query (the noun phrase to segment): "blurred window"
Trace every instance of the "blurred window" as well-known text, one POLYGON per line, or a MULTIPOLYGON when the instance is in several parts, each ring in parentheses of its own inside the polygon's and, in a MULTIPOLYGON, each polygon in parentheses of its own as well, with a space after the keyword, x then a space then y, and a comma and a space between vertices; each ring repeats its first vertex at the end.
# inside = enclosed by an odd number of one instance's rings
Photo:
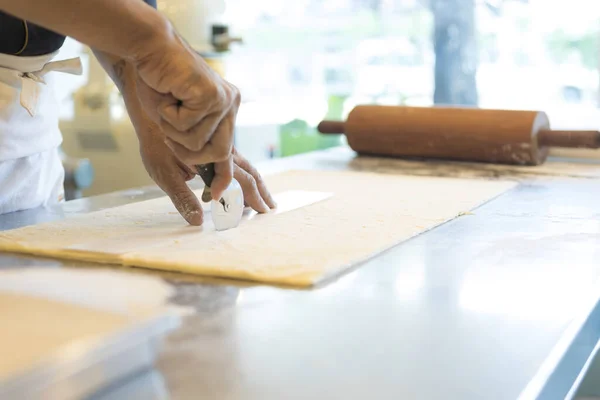
MULTIPOLYGON (((470 105, 493 108, 540 109, 555 113, 564 107, 597 111, 599 102, 600 34, 600 4, 595 0, 550 1, 537 0, 305 0, 290 2, 275 0, 228 0, 226 18, 237 34, 243 36, 245 44, 234 49, 228 64, 229 77, 256 101, 270 102, 276 98, 282 107, 291 105, 297 97, 315 96, 315 105, 326 106, 328 95, 346 96, 347 110, 356 103, 379 102, 425 105, 438 104, 470 105)), ((306 109, 301 114, 310 115, 327 112, 306 109)))
MULTIPOLYGON (((319 121, 324 118, 344 118, 355 105, 366 103, 429 106, 435 104, 446 104, 496 108, 544 110, 549 114, 553 128, 600 129, 600 2, 596 0, 365 0, 227 0, 227 10, 223 20, 230 25, 233 34, 244 39, 244 44, 235 44, 227 58, 227 78, 241 89, 244 102, 238 118, 241 136, 246 125, 270 127, 262 145, 255 129, 249 129, 255 148, 264 148, 259 154, 277 154, 274 148, 311 150, 338 142, 311 138, 319 121)), ((296 152, 280 150, 281 155, 296 152)))

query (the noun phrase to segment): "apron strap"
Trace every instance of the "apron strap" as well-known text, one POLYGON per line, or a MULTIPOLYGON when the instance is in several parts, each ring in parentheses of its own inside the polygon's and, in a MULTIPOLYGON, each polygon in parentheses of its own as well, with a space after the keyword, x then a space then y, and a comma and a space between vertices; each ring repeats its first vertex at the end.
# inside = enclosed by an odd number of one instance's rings
POLYGON ((75 75, 81 75, 83 72, 80 58, 73 58, 65 60, 49 62, 45 64, 41 70, 33 72, 22 72, 13 69, 0 67, 0 81, 17 89, 21 89, 20 98, 20 105, 25 108, 32 117, 36 115, 36 110, 42 84, 46 84, 43 78, 48 72, 60 72, 75 75))

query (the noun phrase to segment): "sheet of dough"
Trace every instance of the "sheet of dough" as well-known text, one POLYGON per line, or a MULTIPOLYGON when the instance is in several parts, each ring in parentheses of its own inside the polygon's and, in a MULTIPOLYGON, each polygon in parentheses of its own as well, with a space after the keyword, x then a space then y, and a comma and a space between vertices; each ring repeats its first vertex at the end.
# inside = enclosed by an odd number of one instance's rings
POLYGON ((292 190, 305 190, 334 193, 328 199, 284 213, 259 215, 249 220, 245 220, 235 229, 217 233, 209 225, 202 228, 187 226, 166 197, 101 211, 56 222, 0 233, 0 250, 118 264, 298 286, 309 286, 340 272, 426 230, 430 229, 476 207, 513 187, 514 182, 402 176, 361 172, 312 171, 290 171, 265 177, 271 192, 277 195, 292 190))

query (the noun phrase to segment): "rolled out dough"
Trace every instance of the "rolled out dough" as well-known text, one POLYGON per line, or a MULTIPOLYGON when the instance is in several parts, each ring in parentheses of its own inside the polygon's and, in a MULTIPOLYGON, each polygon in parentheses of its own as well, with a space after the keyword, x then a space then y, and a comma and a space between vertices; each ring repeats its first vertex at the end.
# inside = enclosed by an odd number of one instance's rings
POLYGON ((0 334, 0 382, 24 372, 50 357, 67 346, 115 333, 128 326, 129 319, 124 315, 104 311, 64 302, 14 293, 0 292, 0 313, 4 322, 0 334))
POLYGON ((360 172, 312 171, 290 171, 266 177, 267 184, 275 196, 296 190, 333 193, 331 197, 287 212, 259 215, 243 220, 239 227, 218 233, 208 224, 202 228, 187 226, 167 197, 128 205, 75 217, 65 220, 0 233, 0 250, 183 272, 203 275, 245 279, 263 282, 301 286, 313 285, 405 240, 469 211, 514 186, 515 182, 403 176, 360 172))

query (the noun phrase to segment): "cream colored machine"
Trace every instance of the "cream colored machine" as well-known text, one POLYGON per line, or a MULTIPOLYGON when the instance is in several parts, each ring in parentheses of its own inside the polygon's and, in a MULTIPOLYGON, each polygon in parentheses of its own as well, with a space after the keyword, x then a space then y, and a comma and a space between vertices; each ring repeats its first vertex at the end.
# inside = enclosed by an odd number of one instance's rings
MULTIPOLYGON (((133 126, 128 117, 120 93, 88 49, 86 48, 84 56, 88 58, 88 82, 73 94, 74 106, 74 114, 72 119, 63 119, 60 125, 63 135, 63 151, 73 158, 81 158, 89 160, 94 170, 94 183, 83 191, 83 196, 89 196, 153 184, 143 166, 139 152, 138 142, 133 126)), ((220 74, 225 75, 224 56, 233 42, 241 42, 240 38, 229 36, 229 27, 221 22, 225 8, 225 0, 198 1, 192 0, 158 0, 158 9, 171 20, 181 34, 200 55, 220 74)))

